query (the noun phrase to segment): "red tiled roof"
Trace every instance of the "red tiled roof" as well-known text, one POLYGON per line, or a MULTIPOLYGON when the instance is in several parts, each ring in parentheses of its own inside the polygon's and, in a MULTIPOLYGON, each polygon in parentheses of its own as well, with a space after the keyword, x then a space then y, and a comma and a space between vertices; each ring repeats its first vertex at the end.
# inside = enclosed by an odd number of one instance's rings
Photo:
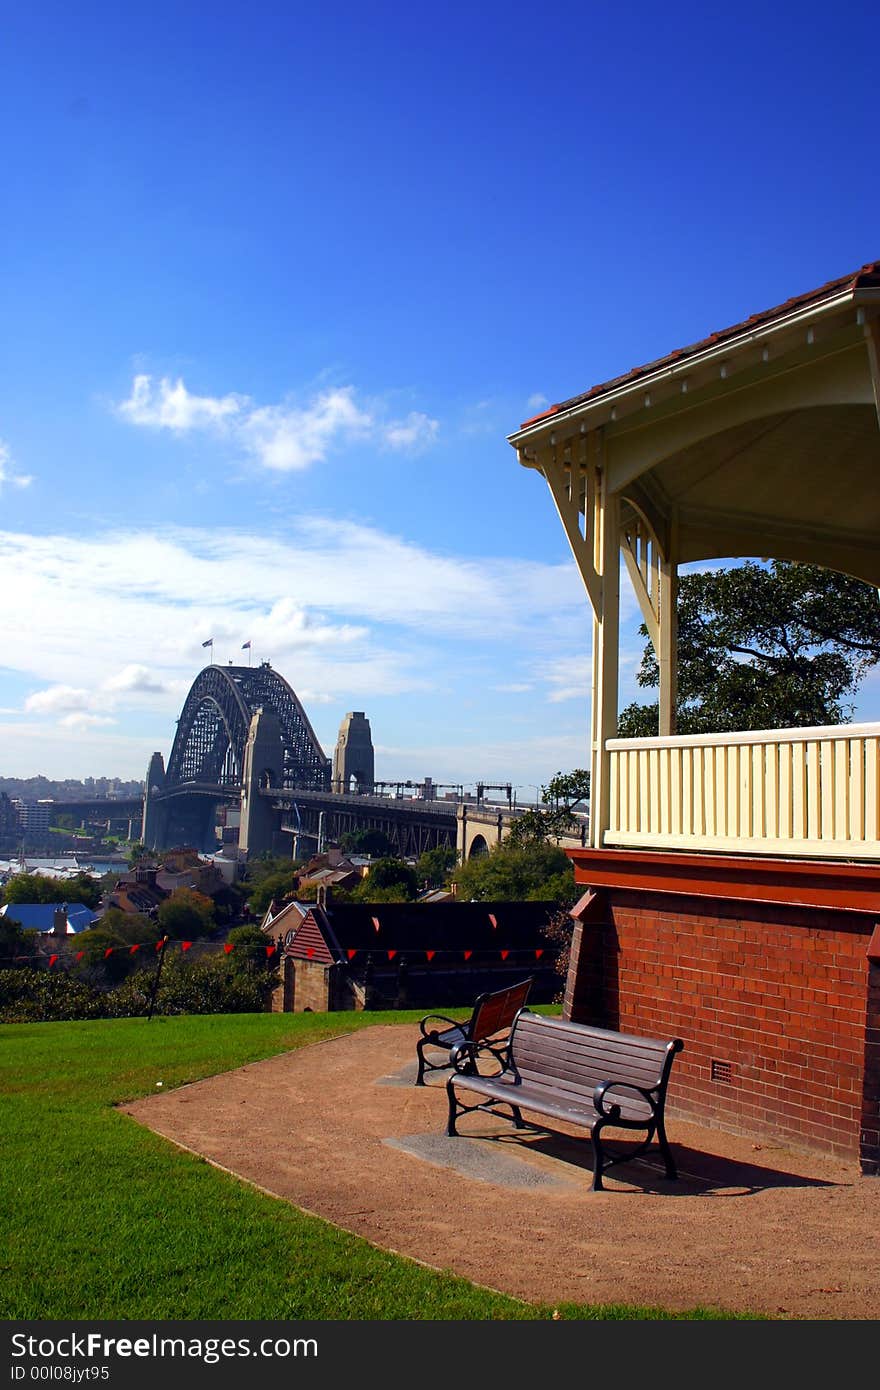
POLYGON ((787 313, 846 289, 880 288, 880 260, 866 264, 859 270, 834 280, 803 294, 791 298, 779 305, 751 316, 747 319, 722 330, 709 334, 706 338, 595 386, 586 392, 549 407, 522 423, 520 428, 525 428, 551 416, 606 393, 615 388, 673 363, 680 359, 710 348, 749 329, 769 322, 787 313))

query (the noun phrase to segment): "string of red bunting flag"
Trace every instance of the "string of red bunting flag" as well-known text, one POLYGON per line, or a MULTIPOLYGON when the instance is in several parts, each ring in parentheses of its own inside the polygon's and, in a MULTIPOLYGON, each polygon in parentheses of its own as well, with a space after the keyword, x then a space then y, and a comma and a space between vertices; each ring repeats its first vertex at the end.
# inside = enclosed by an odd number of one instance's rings
MULTIPOLYGON (((358 956, 365 957, 383 953, 389 962, 402 955, 411 960, 422 955, 429 963, 439 956, 469 961, 475 954, 473 949, 454 950, 443 948, 413 950, 409 948, 402 952, 399 948, 388 948, 379 953, 363 948, 349 948, 345 953, 348 961, 353 962, 358 956)), ((181 953, 186 953, 195 945, 211 949, 219 943, 163 938, 158 941, 111 946, 104 949, 103 958, 108 959, 115 954, 124 953, 131 955, 152 950, 159 952, 179 945, 181 953)), ((234 950, 240 953, 252 951, 269 959, 279 951, 277 945, 255 946, 227 942, 222 945, 223 954, 230 955, 234 950)), ((540 960, 545 953, 545 948, 512 949, 500 948, 496 953, 503 962, 512 957, 540 960)), ((65 961, 72 959, 79 964, 87 954, 84 949, 73 953, 62 953, 65 961)), ((42 958, 33 954, 7 957, 10 961, 34 961, 42 958)), ((50 968, 63 958, 61 952, 50 954, 47 963, 50 968)), ((317 947, 307 947, 304 954, 306 959, 312 959, 317 953, 317 947)), ((495 956, 495 951, 479 951, 482 957, 495 956)))

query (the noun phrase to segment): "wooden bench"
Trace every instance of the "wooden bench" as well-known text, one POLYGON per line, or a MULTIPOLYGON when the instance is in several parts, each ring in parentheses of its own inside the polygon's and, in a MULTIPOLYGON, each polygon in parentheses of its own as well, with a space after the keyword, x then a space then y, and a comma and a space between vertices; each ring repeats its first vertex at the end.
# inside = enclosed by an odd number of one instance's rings
POLYGON ((633 1036, 535 1014, 523 1008, 514 1021, 501 1070, 493 1076, 475 1074, 471 1054, 473 1044, 465 1040, 456 1047, 452 1059, 454 1071, 447 1081, 449 1112, 447 1135, 457 1135, 456 1122, 459 1116, 479 1109, 511 1118, 496 1109, 500 1105, 510 1106, 514 1125, 523 1129, 522 1108, 590 1128, 594 1159, 592 1190, 602 1190, 604 1172, 614 1163, 628 1161, 646 1151, 656 1137, 669 1180, 678 1175, 663 1125, 667 1084, 674 1057, 684 1047, 680 1038, 667 1041, 633 1036), (603 1148, 601 1136, 607 1126, 631 1130, 646 1130, 645 1141, 634 1151, 610 1157, 603 1148), (470 1106, 459 1099, 461 1093, 483 1097, 470 1106))
POLYGON ((418 1070, 416 1085, 424 1085, 424 1071, 449 1069, 452 1065, 452 1052, 463 1043, 473 1044, 473 1049, 468 1055, 466 1066, 475 1072, 479 1053, 489 1053, 496 1061, 503 1062, 511 1026, 516 1016, 527 1000, 533 981, 532 977, 495 992, 481 994, 476 1000, 470 1018, 462 1022, 437 1014, 426 1015, 419 1023, 421 1036, 417 1044, 418 1070), (441 1049, 445 1059, 437 1063, 426 1056, 425 1048, 441 1049), (446 1028, 437 1028, 435 1024, 446 1024, 446 1028))

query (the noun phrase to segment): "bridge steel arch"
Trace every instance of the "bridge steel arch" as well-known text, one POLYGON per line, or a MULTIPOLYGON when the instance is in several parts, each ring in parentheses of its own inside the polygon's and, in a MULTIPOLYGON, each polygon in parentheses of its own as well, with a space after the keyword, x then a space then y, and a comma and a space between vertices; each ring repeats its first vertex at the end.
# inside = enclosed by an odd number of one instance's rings
POLYGON ((234 791, 242 785, 245 743, 253 714, 260 708, 272 711, 279 720, 284 744, 282 786, 324 791, 330 787, 330 764, 292 687, 266 662, 254 667, 212 665, 203 669, 194 681, 183 706, 168 763, 163 793, 166 797, 195 783, 234 791))

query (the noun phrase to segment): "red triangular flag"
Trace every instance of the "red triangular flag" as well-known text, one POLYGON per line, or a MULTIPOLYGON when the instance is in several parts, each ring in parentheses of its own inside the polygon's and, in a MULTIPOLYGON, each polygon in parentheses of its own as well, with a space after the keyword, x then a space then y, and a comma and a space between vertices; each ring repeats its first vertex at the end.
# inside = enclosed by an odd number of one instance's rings
POLYGON ((473 955, 472 950, 465 950, 463 953, 464 959, 467 960, 473 955))
POLYGON ((390 949, 386 953, 389 961, 393 960, 398 951, 390 949))
POLYGON ((493 929, 497 928, 497 919, 495 915, 491 913, 488 914, 490 923, 493 929))
POLYGON ((81 951, 77 952, 75 958, 78 963, 84 956, 85 952, 81 950, 81 951))
POLYGON ((431 961, 436 953, 436 950, 430 950, 425 953, 428 961, 431 961))
POLYGON ((166 943, 167 938, 163 938, 155 943, 155 947, 156 951, 161 951, 166 943))
POLYGON ((191 948, 192 942, 185 939, 181 944, 182 951, 186 952, 191 948))
POLYGON ((347 956, 349 960, 353 959, 357 953, 356 949, 347 949, 347 956))
POLYGON ((276 949, 276 945, 268 945, 266 949, 267 958, 272 956, 276 949))
POLYGON ((113 952, 114 948, 110 947, 105 950, 104 954, 104 958, 107 959, 113 952))
POLYGON ((378 933, 380 929, 380 923, 378 917, 372 916, 371 920, 375 930, 378 933))
POLYGON ((228 942, 224 944, 224 953, 228 954, 231 953, 234 948, 234 943, 228 942))
POLYGON ((544 952, 543 948, 535 948, 535 958, 538 959, 542 956, 544 952))
POLYGON ((509 954, 509 949, 503 949, 500 953, 501 959, 506 960, 509 954))
POLYGON ((140 942, 135 944, 131 945, 130 950, 130 954, 135 954, 139 949, 140 942))
POLYGON ((54 954, 49 957, 48 963, 50 967, 55 964, 58 959, 58 954, 54 954))

